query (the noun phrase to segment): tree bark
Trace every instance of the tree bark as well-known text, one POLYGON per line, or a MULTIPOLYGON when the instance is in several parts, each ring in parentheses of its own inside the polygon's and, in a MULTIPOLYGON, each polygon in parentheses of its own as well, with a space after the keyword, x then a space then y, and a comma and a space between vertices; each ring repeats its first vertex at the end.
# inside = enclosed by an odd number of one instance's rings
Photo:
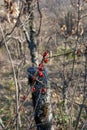
POLYGON ((38 75, 38 55, 37 46, 35 42, 36 32, 34 30, 34 14, 33 9, 31 5, 29 5, 28 8, 28 13, 30 14, 29 25, 30 35, 29 33, 30 40, 28 41, 28 45, 30 52, 31 57, 32 67, 28 68, 29 80, 29 82, 31 89, 34 85, 37 90, 37 92, 33 93, 32 92, 32 96, 34 111, 34 118, 37 126, 37 130, 54 130, 52 126, 52 117, 51 100, 51 92, 50 83, 48 82, 47 69, 46 71, 45 66, 43 72, 45 76, 43 77, 45 78, 42 78, 38 77, 38 81, 36 80, 34 84, 31 84, 32 80, 31 82, 31 77, 38 75), (41 91, 41 90, 45 85, 47 92, 46 90, 46 94, 42 94, 41 91), (43 85, 40 83, 41 81, 43 84, 43 85))

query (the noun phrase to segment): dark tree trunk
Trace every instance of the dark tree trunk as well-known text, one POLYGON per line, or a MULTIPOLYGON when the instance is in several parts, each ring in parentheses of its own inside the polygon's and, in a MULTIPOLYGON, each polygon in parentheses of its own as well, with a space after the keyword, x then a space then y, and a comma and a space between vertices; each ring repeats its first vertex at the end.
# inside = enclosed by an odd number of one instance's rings
POLYGON ((33 12, 31 12, 29 25, 30 27, 30 39, 29 46, 31 58, 31 63, 32 61, 33 66, 37 66, 38 64, 38 57, 37 46, 35 42, 35 33, 33 29, 34 29, 33 24, 34 16, 33 12))
POLYGON ((37 126, 37 130, 54 130, 52 126, 52 117, 51 100, 51 92, 50 83, 48 81, 47 71, 44 67, 43 74, 44 72, 44 78, 38 77, 38 81, 36 80, 32 85, 32 77, 38 75, 38 55, 37 46, 35 42, 36 33, 35 33, 33 24, 34 20, 34 15, 32 7, 31 8, 30 3, 28 7, 28 12, 30 15, 29 28, 30 32, 29 37, 30 35, 30 41, 29 39, 28 44, 30 51, 32 66, 33 67, 28 68, 28 70, 29 78, 28 76, 30 87, 31 85, 31 89, 34 86, 36 90, 36 92, 34 93, 32 93, 32 97, 34 110, 34 118, 37 126), (41 89, 44 87, 46 88, 46 92, 45 94, 41 93, 41 89), (42 83, 39 82, 41 81, 42 83))

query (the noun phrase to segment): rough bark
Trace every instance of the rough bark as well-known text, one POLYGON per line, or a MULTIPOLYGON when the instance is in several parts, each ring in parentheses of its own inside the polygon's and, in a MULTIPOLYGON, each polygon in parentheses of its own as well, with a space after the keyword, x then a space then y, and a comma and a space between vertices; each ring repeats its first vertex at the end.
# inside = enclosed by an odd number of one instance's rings
POLYGON ((44 72, 44 77, 42 77, 42 78, 38 76, 38 57, 37 46, 35 42, 35 35, 36 37, 33 24, 34 20, 34 14, 33 10, 31 6, 29 6, 29 10, 28 11, 30 14, 29 28, 30 30, 30 40, 28 44, 29 46, 31 58, 32 66, 34 67, 30 67, 28 70, 29 78, 29 83, 32 90, 33 85, 34 86, 36 90, 33 94, 32 92, 32 96, 34 111, 34 118, 37 126, 37 130, 53 130, 52 123, 52 117, 51 100, 51 92, 50 83, 48 81, 48 76, 47 71, 44 67, 43 74, 44 72), (38 78, 38 80, 34 80, 36 81, 32 84, 32 78, 33 76, 37 76, 38 78), (44 86, 46 89, 46 93, 43 94, 41 91, 44 86))

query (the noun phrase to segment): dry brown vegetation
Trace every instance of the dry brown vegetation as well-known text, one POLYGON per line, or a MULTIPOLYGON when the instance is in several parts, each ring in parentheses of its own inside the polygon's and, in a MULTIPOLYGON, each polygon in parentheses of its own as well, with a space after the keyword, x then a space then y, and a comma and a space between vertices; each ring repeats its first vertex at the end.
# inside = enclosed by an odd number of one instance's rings
MULTIPOLYGON (((82 0, 40 0, 40 9, 42 16, 41 26, 40 22, 41 17, 40 13, 37 8, 36 0, 33 0, 32 4, 33 8, 34 15, 34 24, 35 40, 38 50, 38 58, 40 63, 42 55, 45 50, 49 50, 50 52, 49 63, 45 65, 48 69, 49 76, 49 80, 51 85, 52 97, 51 95, 52 102, 53 118, 53 122, 54 130, 87 130, 87 44, 87 25, 86 20, 87 22, 87 2, 82 0), (40 26, 40 32, 38 36, 38 31, 40 26)), ((1 3, 0 18, 0 120, 0 130, 15 130, 16 122, 16 99, 15 92, 16 94, 14 75, 14 69, 15 71, 16 78, 18 89, 19 116, 19 130, 30 130, 28 129, 36 130, 36 127, 33 116, 33 111, 30 87, 28 84, 27 73, 27 68, 32 65, 31 60, 30 53, 25 35, 25 31, 28 36, 30 35, 28 28, 29 29, 30 14, 27 10, 26 3, 23 2, 23 8, 19 7, 17 2, 13 2, 9 7, 3 6, 1 5, 5 3, 1 3)), ((9 5, 9 0, 4 1, 9 5)), ((22 6, 22 2, 20 0, 20 6, 22 6)))

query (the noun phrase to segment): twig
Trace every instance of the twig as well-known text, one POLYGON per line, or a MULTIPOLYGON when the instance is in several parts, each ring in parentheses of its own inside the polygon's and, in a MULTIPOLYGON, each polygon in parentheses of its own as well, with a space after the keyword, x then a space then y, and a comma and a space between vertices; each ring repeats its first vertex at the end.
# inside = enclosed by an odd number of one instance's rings
POLYGON ((80 111, 79 111, 76 123, 75 130, 77 130, 80 118, 84 104, 87 97, 86 89, 87 85, 86 87, 87 75, 87 49, 86 47, 85 54, 85 71, 84 84, 84 88, 83 93, 84 93, 83 97, 83 101, 81 107, 80 106, 80 111))
POLYGON ((0 125, 4 130, 5 127, 1 118, 0 119, 0 125))
POLYGON ((40 16, 39 25, 38 33, 36 35, 37 37, 40 33, 42 20, 42 15, 39 5, 39 0, 37 0, 37 8, 40 16))

